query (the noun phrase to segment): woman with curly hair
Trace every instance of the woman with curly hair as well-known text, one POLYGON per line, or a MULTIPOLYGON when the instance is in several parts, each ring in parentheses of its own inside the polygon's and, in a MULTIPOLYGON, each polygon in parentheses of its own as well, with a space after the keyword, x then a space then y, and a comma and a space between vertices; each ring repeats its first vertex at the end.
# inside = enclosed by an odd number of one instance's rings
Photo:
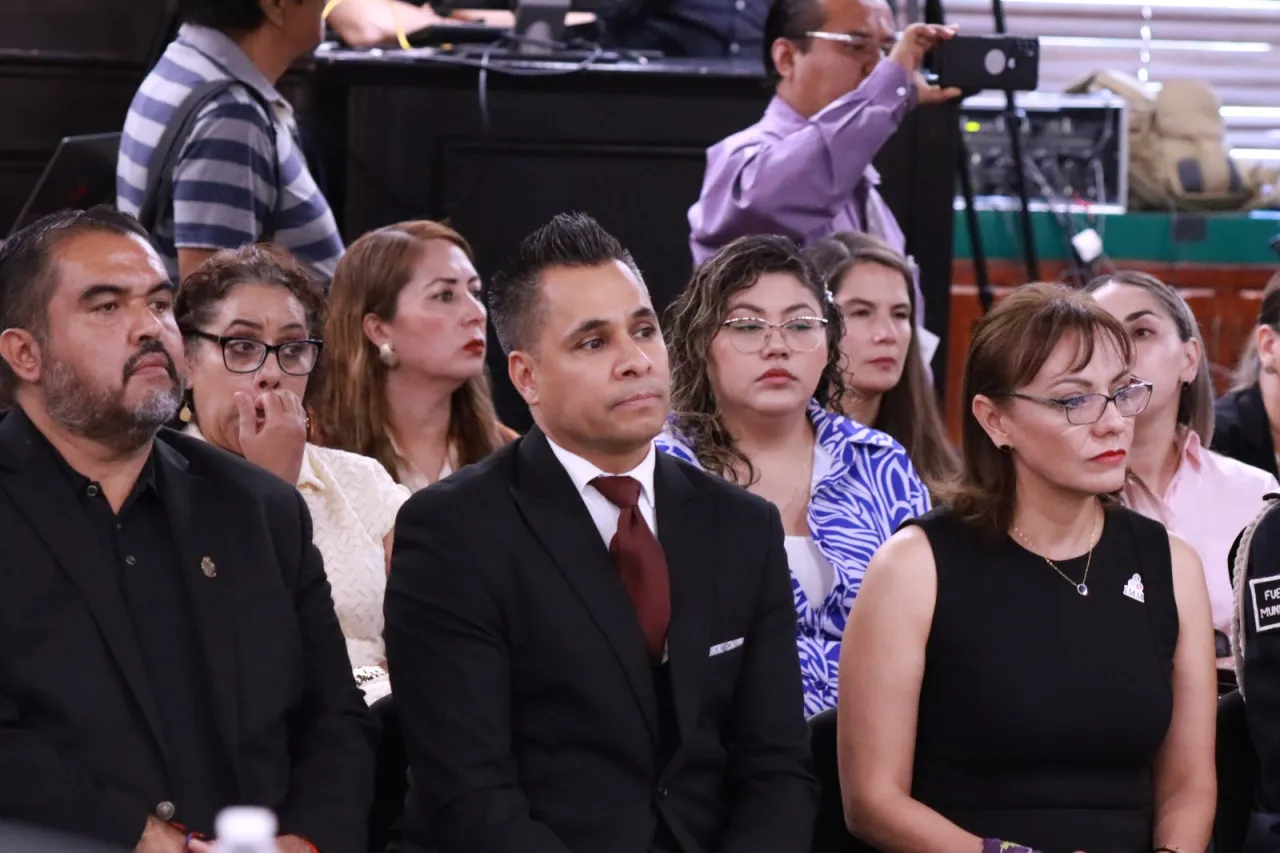
POLYGON ((840 643, 848 614, 874 551, 904 522, 930 509, 928 494, 902 447, 889 436, 839 415, 845 392, 840 346, 843 331, 840 315, 814 267, 790 240, 773 236, 751 236, 734 241, 704 263, 672 307, 668 327, 671 364, 673 417, 657 446, 774 502, 782 517, 792 581, 807 716, 835 706, 840 643))

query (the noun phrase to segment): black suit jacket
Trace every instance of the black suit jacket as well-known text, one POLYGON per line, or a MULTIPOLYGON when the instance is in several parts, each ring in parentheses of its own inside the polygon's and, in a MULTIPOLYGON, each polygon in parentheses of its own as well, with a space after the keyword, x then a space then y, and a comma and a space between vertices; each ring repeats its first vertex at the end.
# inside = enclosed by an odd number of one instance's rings
POLYGON ((680 745, 662 767, 655 686, 639 623, 610 556, 578 491, 537 429, 487 459, 414 496, 400 511, 386 603, 388 657, 415 784, 408 837, 423 842, 423 829, 441 853, 640 853, 651 849, 660 819, 670 844, 685 852, 793 853, 808 850, 817 801, 803 707, 792 594, 779 515, 769 503, 659 452, 655 472, 656 527, 669 564, 672 614, 667 648, 680 745), (713 655, 714 647, 743 642, 713 655))
POLYGON ((1211 447, 1213 451, 1268 472, 1280 478, 1268 419, 1259 389, 1255 386, 1226 394, 1215 402, 1215 423, 1211 447))
MULTIPOLYGON (((301 834, 325 853, 348 853, 362 849, 371 797, 375 727, 353 678, 319 553, 312 544, 310 516, 296 489, 256 466, 201 441, 165 429, 155 443, 156 462, 164 469, 160 481, 205 657, 217 728, 236 775, 241 803, 267 806, 278 813, 281 833, 301 834), (211 560, 214 578, 201 568, 211 560)), ((69 485, 47 450, 29 439, 24 416, 8 414, 0 422, 0 722, 0 819, 23 821, 134 848, 150 812, 172 798, 166 779, 166 753, 154 696, 167 685, 149 682, 110 557, 100 551, 69 485)))

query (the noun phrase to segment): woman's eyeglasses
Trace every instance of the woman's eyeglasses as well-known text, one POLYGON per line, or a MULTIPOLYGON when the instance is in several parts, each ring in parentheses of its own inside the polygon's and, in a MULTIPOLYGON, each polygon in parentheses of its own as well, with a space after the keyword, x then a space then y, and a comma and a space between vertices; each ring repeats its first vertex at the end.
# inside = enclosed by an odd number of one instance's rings
POLYGON ((261 368, 270 354, 274 353, 280 368, 286 374, 297 376, 308 376, 316 367, 324 344, 318 340, 299 340, 273 345, 251 338, 228 336, 219 336, 192 329, 186 335, 218 343, 221 347, 224 364, 228 371, 239 374, 254 373, 261 368))
POLYGON ((725 321, 723 325, 727 332, 731 345, 740 353, 749 355, 759 353, 767 347, 774 330, 779 331, 785 344, 793 353, 809 353, 825 343, 825 328, 827 320, 818 317, 804 316, 789 319, 777 324, 758 318, 736 318, 725 321))
POLYGON ((1069 423, 1075 425, 1090 425, 1100 420, 1109 404, 1114 403, 1119 414, 1124 417, 1135 417, 1145 410, 1152 396, 1153 384, 1148 382, 1134 382, 1109 395, 1095 393, 1077 395, 1056 399, 1039 397, 1015 392, 1008 393, 1004 396, 1030 401, 1044 405, 1063 408, 1069 423))

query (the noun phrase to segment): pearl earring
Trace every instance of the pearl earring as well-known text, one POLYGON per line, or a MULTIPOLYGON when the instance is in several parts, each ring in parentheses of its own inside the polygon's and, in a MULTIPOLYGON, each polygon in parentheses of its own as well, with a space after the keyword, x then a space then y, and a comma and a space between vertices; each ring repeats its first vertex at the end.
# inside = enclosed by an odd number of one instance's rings
POLYGON ((379 347, 379 355, 380 359, 387 367, 392 368, 396 367, 399 363, 398 357, 389 342, 383 342, 379 347))

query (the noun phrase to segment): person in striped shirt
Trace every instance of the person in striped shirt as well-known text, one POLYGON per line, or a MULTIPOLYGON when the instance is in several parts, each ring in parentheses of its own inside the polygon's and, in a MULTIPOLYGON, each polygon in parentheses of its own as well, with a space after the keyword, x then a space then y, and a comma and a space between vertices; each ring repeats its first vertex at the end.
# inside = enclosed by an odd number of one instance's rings
POLYGON ((162 199, 152 238, 175 281, 185 277, 216 251, 266 239, 292 252, 327 283, 344 248, 332 211, 307 166, 291 105, 276 90, 274 84, 295 60, 315 49, 323 35, 322 0, 179 0, 184 25, 135 95, 125 122, 117 168, 117 207, 136 216, 143 204, 153 154, 168 122, 193 88, 211 80, 228 79, 237 81, 202 107, 173 167, 173 200, 162 199))

